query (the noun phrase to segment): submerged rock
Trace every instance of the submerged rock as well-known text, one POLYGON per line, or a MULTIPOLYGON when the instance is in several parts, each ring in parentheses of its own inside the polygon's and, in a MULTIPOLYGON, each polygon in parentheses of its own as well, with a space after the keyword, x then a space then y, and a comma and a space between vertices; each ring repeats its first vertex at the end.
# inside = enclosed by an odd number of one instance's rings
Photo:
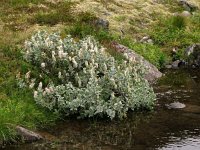
POLYGON ((42 136, 34 132, 24 128, 20 126, 17 126, 16 129, 18 135, 22 137, 24 141, 28 142, 39 141, 37 140, 41 140, 44 138, 42 136))
POLYGON ((121 53, 124 54, 126 53, 128 55, 128 59, 133 59, 138 62, 142 63, 147 69, 147 71, 145 75, 145 79, 150 82, 152 83, 153 82, 157 79, 161 77, 162 77, 162 73, 152 64, 148 61, 143 58, 143 57, 132 50, 126 47, 115 42, 114 43, 113 41, 112 46, 116 51, 121 53))
POLYGON ((182 103, 178 102, 172 102, 174 103, 166 104, 166 107, 169 109, 181 109, 186 107, 186 105, 182 103))

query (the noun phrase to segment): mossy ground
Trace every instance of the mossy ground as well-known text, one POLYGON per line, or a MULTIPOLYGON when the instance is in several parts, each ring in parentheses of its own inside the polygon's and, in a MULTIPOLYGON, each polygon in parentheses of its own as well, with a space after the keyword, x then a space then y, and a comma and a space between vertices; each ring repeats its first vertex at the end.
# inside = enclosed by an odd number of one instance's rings
MULTIPOLYGON (((109 53, 119 60, 123 60, 123 56, 117 53, 110 48, 110 41, 115 40, 133 49, 142 55, 147 59, 158 67, 162 67, 173 47, 175 47, 181 50, 194 43, 200 42, 200 11, 195 11, 193 17, 187 18, 181 23, 173 18, 173 13, 185 10, 175 1, 169 0, 156 2, 152 0, 137 0, 133 1, 109 0, 72 0, 68 2, 61 0, 1 0, 0 5, 0 78, 0 140, 14 139, 15 135, 13 131, 13 126, 20 125, 31 128, 42 127, 54 122, 58 116, 40 108, 34 102, 30 90, 20 90, 16 84, 15 76, 19 71, 26 72, 30 68, 35 68, 23 61, 20 51, 23 47, 23 42, 38 30, 43 29, 50 31, 60 31, 63 36, 70 33, 75 37, 80 38, 87 36, 89 34, 95 36, 103 45, 107 47, 109 53), (109 20, 110 24, 110 30, 99 29, 94 26, 93 20, 97 17, 109 20), (148 34, 154 39, 155 45, 138 43, 137 41, 148 34)), ((192 0, 190 1, 200 8, 200 4, 199 0, 192 0)))

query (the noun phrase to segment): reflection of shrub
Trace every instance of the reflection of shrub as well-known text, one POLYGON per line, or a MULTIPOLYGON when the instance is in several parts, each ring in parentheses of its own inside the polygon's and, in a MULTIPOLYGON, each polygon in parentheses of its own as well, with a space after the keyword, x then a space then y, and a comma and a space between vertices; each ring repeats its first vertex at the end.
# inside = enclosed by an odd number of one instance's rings
POLYGON ((35 79, 33 79, 33 75, 29 71, 26 75, 24 80, 28 84, 30 88, 35 88, 34 97, 37 103, 52 110, 58 111, 67 115, 75 114, 81 117, 91 117, 95 115, 101 116, 106 115, 112 118, 117 117, 121 118, 125 117, 128 110, 136 110, 144 108, 147 109, 152 109, 155 100, 155 96, 147 81, 143 78, 144 72, 144 68, 139 64, 133 61, 125 61, 124 63, 120 64, 112 57, 105 52, 103 47, 100 47, 96 41, 92 37, 88 37, 76 43, 72 38, 68 37, 61 41, 59 34, 48 34, 45 32, 39 32, 31 38, 31 40, 27 41, 25 47, 24 56, 29 63, 41 68, 41 74, 43 78, 34 75, 35 79))

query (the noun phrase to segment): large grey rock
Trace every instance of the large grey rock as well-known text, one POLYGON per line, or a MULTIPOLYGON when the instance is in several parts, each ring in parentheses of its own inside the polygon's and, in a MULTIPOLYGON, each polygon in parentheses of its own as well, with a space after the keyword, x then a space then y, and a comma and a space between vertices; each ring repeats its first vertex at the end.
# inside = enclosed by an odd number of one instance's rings
POLYGON ((185 51, 185 56, 187 59, 188 65, 193 66, 200 67, 200 43, 198 44, 194 44, 188 47, 185 51))
POLYGON ((24 128, 20 126, 17 126, 16 129, 17 134, 22 137, 23 140, 27 142, 31 142, 41 140, 44 138, 42 136, 34 132, 24 128))
POLYGON ((127 54, 129 59, 135 59, 135 61, 142 63, 147 69, 147 71, 145 75, 145 79, 149 81, 150 82, 152 82, 161 77, 162 77, 162 73, 152 64, 143 58, 143 57, 132 50, 122 45, 115 42, 113 42, 112 45, 113 48, 118 52, 125 54, 125 53, 127 54))

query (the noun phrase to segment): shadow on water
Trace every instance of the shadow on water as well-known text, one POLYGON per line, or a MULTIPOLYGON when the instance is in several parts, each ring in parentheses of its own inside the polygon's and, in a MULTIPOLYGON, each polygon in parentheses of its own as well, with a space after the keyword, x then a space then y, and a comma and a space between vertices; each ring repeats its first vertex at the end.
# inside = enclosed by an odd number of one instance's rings
POLYGON ((154 112, 148 112, 129 114, 128 118, 122 121, 90 120, 81 120, 71 119, 58 123, 56 127, 47 131, 41 131, 41 133, 47 140, 38 143, 17 145, 6 147, 6 149, 24 150, 26 149, 31 150, 66 149, 83 149, 88 150, 101 149, 105 150, 124 149, 133 149, 144 150, 148 149, 165 150, 175 149, 176 150, 195 150, 200 149, 200 71, 182 70, 176 70, 174 71, 166 71, 166 76, 161 79, 154 87, 154 89, 157 95, 158 105, 154 112), (187 106, 182 109, 168 109, 165 105, 174 102, 179 102, 183 103, 187 106))

